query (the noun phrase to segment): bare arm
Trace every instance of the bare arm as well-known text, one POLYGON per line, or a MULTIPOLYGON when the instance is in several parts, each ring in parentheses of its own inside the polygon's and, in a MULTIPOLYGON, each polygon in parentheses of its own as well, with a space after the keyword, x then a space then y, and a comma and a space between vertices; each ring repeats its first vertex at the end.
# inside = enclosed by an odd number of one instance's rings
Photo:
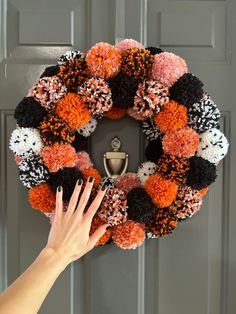
POLYGON ((57 278, 67 265, 81 257, 93 248, 98 240, 106 232, 107 223, 100 227, 89 237, 90 228, 93 217, 99 207, 105 192, 106 191, 100 190, 88 210, 84 212, 85 207, 87 203, 92 189, 93 182, 88 182, 79 200, 82 184, 77 183, 69 203, 67 211, 63 213, 63 207, 62 196, 63 192, 61 187, 58 188, 56 199, 56 208, 54 220, 50 232, 47 245, 42 251, 32 265, 7 289, 0 295, 0 313, 9 314, 22 314, 33 314, 37 313, 46 296, 57 278), (79 198, 78 207, 77 204, 79 198))

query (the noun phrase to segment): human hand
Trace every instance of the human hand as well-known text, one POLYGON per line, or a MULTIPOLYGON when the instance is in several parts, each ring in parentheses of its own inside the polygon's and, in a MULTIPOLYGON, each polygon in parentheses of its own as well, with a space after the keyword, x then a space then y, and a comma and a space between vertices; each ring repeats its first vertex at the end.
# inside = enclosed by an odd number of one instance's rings
POLYGON ((76 184, 68 206, 67 211, 63 211, 63 191, 62 187, 58 187, 56 195, 56 205, 55 214, 50 232, 49 234, 48 241, 46 248, 52 250, 62 258, 67 266, 71 262, 76 260, 85 254, 93 248, 98 240, 101 238, 106 231, 107 224, 100 226, 90 237, 89 234, 92 220, 96 212, 100 205, 104 195, 105 195, 106 189, 102 187, 85 213, 84 211, 88 202, 93 186, 93 177, 89 177, 85 187, 81 195, 83 180, 78 180, 76 184))

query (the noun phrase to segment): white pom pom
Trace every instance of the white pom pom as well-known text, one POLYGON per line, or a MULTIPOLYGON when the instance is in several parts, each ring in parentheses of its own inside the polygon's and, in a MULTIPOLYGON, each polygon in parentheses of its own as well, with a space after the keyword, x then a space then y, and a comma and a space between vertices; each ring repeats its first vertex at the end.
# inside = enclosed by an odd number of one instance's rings
POLYGON ((58 63, 59 65, 63 65, 65 62, 70 60, 75 59, 85 58, 85 54, 84 53, 77 50, 70 50, 68 51, 67 51, 59 57, 58 63))
POLYGON ((138 173, 137 173, 139 178, 143 185, 144 185, 146 181, 149 177, 149 176, 154 174, 156 172, 157 168, 156 164, 152 162, 148 161, 149 162, 144 162, 138 169, 138 173))
POLYGON ((77 128, 77 132, 85 137, 87 137, 91 135, 95 130, 97 125, 97 121, 95 119, 91 119, 87 124, 82 127, 78 129, 77 128))
POLYGON ((41 139, 40 134, 38 130, 33 128, 17 128, 12 132, 9 145, 10 149, 18 156, 27 157, 35 155, 39 155, 43 147, 43 143, 41 139))
POLYGON ((215 128, 213 128, 199 135, 199 143, 197 151, 197 156, 199 156, 213 163, 218 163, 227 153, 229 144, 226 138, 223 133, 219 130, 215 128))

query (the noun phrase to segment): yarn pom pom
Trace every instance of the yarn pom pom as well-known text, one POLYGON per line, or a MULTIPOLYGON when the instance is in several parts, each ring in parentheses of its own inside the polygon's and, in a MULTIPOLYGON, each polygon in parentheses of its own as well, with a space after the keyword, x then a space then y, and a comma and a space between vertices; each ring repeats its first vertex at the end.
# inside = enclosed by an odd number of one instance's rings
POLYGON ((115 179, 114 179, 110 177, 103 177, 102 179, 101 186, 109 188, 115 188, 115 179))
POLYGON ((69 61, 75 59, 80 59, 85 57, 84 53, 80 52, 82 51, 76 50, 69 50, 67 51, 59 57, 58 62, 59 65, 63 65, 67 63, 69 61))
POLYGON ((127 193, 131 190, 135 188, 141 187, 141 183, 139 179, 139 178, 136 173, 126 173, 121 176, 117 178, 116 182, 116 186, 118 189, 123 191, 123 192, 127 193))
POLYGON ((135 249, 140 246, 141 246, 145 239, 145 229, 144 224, 132 221, 133 220, 128 220, 128 221, 124 223, 117 226, 113 229, 112 238, 115 244, 119 247, 123 249, 135 249))
POLYGON ((127 113, 130 117, 136 119, 134 120, 142 121, 146 120, 146 118, 141 116, 132 108, 128 108, 127 113))
POLYGON ((154 58, 148 50, 137 48, 132 48, 125 51, 124 50, 122 61, 121 71, 131 77, 134 77, 137 81, 141 81, 146 79, 150 77, 150 75, 152 64, 154 58))
POLYGON ((208 130, 200 135, 199 138, 199 143, 197 151, 197 156, 199 156, 213 163, 217 163, 222 159, 224 158, 227 153, 229 144, 226 137, 224 135, 221 131, 215 128, 208 130))
POLYGON ((142 44, 135 40, 131 39, 125 39, 117 43, 115 47, 119 49, 122 53, 123 52, 128 49, 135 48, 144 49, 144 46, 142 44))
POLYGON ((52 66, 46 67, 42 74, 41 73, 40 78, 46 77, 50 77, 55 76, 59 73, 60 69, 59 65, 54 65, 52 66))
POLYGON ((131 219, 138 222, 146 222, 149 218, 151 213, 157 209, 156 207, 149 196, 146 192, 144 188, 139 187, 133 189, 128 192, 127 197, 127 203, 128 207, 127 211, 128 215, 128 219, 131 219))
POLYGON ((121 53, 119 49, 107 43, 99 42, 101 43, 98 43, 89 50, 86 56, 86 59, 88 67, 91 73, 96 77, 100 77, 104 79, 108 79, 114 77, 119 72, 121 64, 121 53))
POLYGON ((204 188, 200 190, 199 191, 199 192, 202 197, 206 195, 207 194, 209 189, 208 188, 204 188))
POLYGON ((186 73, 188 72, 187 64, 186 64, 185 60, 178 56, 170 52, 164 52, 154 56, 154 61, 152 67, 152 78, 159 81, 165 85, 169 87, 175 83, 178 79, 186 73))
POLYGON ((58 102, 56 110, 56 114, 64 120, 69 126, 72 130, 79 128, 80 128, 88 123, 91 119, 90 113, 86 107, 83 103, 79 95, 71 93, 68 93, 63 99, 58 102))
POLYGON ((34 155, 39 155, 43 147, 43 143, 41 139, 40 134, 38 130, 33 128, 17 128, 12 132, 9 144, 9 148, 18 156, 27 157, 34 155))
POLYGON ((73 142, 71 144, 75 149, 78 153, 78 151, 83 151, 83 150, 87 151, 88 147, 88 139, 85 137, 76 132, 75 133, 75 138, 73 142))
POLYGON ((134 105, 133 109, 137 112, 137 114, 143 117, 147 118, 151 117, 154 113, 158 113, 163 105, 166 105, 169 101, 168 93, 168 89, 162 84, 156 81, 150 80, 145 80, 145 81, 139 84, 138 89, 134 98, 134 105))
MULTIPOLYGON (((111 239, 112 233, 111 229, 107 229, 106 231, 101 238, 97 241, 96 246, 99 246, 104 245, 111 239)), ((95 216, 92 221, 90 231, 90 235, 92 235, 98 228, 104 224, 104 223, 100 218, 95 216)))
POLYGON ((146 159, 149 161, 156 163, 159 159, 163 153, 162 144, 161 140, 158 137, 156 140, 150 141, 146 148, 145 152, 146 156, 146 159))
POLYGON ((93 167, 93 163, 91 161, 89 154, 85 151, 81 151, 77 153, 77 158, 76 167, 81 171, 82 171, 86 169, 91 168, 93 167))
POLYGON ((157 126, 155 124, 153 120, 154 119, 148 118, 150 119, 145 120, 142 125, 143 129, 143 133, 144 133, 148 141, 156 140, 157 138, 161 136, 161 132, 157 126))
POLYGON ((97 169, 91 167, 91 168, 84 169, 82 172, 84 177, 84 181, 88 181, 87 180, 91 175, 94 179, 94 186, 99 186, 97 185, 101 184, 101 180, 102 180, 101 176, 97 169))
POLYGON ((122 108, 116 107, 112 107, 114 108, 110 108, 112 109, 108 111, 105 115, 106 118, 113 120, 118 120, 124 117, 127 111, 127 110, 122 108))
POLYGON ((22 157, 15 155, 15 159, 14 157, 16 164, 18 164, 24 159, 22 157))
POLYGON ((35 85, 29 90, 28 95, 34 97, 36 101, 37 101, 49 112, 55 109, 56 105, 56 104, 67 92, 67 87, 62 84, 57 76, 54 76, 50 77, 44 77, 40 79, 36 85, 35 85))
POLYGON ((41 160, 38 156, 34 156, 36 157, 29 157, 22 159, 22 160, 19 164, 19 178, 22 183, 25 187, 30 188, 34 187, 42 183, 46 182, 49 178, 49 174, 48 170, 43 164, 41 160))
POLYGON ((186 126, 188 122, 187 109, 184 105, 179 104, 174 101, 171 101, 170 103, 163 107, 163 108, 160 113, 157 114, 154 118, 154 120, 157 126, 160 130, 160 131, 164 133, 177 130, 182 128, 186 126))
POLYGON ((91 119, 87 124, 80 128, 76 130, 78 133, 85 137, 89 137, 95 130, 97 125, 97 121, 95 119, 91 119))
POLYGON ((156 172, 157 168, 156 164, 153 162, 148 161, 141 164, 138 169, 138 176, 143 185, 144 185, 147 179, 156 172))
POLYGON ((146 228, 147 238, 151 238, 162 237, 171 234, 177 226, 178 222, 177 212, 174 210, 170 210, 165 208, 163 209, 159 209, 153 213, 152 217, 151 218, 146 224, 146 228))
POLYGON ((217 177, 216 172, 216 166, 208 161, 200 157, 195 156, 191 158, 190 159, 190 169, 187 174, 187 179, 186 184, 192 188, 193 189, 200 190, 207 187, 208 186, 215 181, 216 177, 217 177))
POLYGON ((43 161, 44 164, 46 165, 50 172, 57 172, 57 171, 66 167, 74 167, 76 163, 77 159, 76 151, 75 150, 70 144, 62 144, 56 143, 52 145, 44 147, 41 153, 41 157, 43 161))
POLYGON ((184 157, 188 158, 194 155, 198 146, 199 141, 199 137, 197 133, 192 129, 187 127, 176 131, 169 132, 164 135, 162 144, 164 152, 167 154, 174 155, 180 157, 184 157))
POLYGON ((169 90, 170 94, 170 98, 176 101, 189 107, 195 103, 199 102, 202 99, 204 91, 203 90, 203 84, 197 77, 190 73, 186 73, 181 77, 173 84, 169 90))
POLYGON ((48 182, 55 194, 58 186, 62 186, 63 188, 63 200, 65 201, 69 201, 71 197, 75 187, 75 185, 78 179, 84 179, 83 174, 78 169, 74 167, 75 168, 65 168, 55 173, 52 173, 48 182))
POLYGON ((16 119, 18 126, 23 127, 30 127, 37 128, 39 124, 45 116, 47 112, 46 111, 33 97, 24 97, 21 101, 17 106, 14 113, 14 118, 16 119))
POLYGON ((96 78, 92 77, 83 84, 78 90, 78 94, 80 95, 82 100, 89 110, 91 114, 95 117, 101 117, 103 114, 111 109, 112 105, 111 91, 107 83, 101 78, 96 78))
POLYGON ((191 189, 190 187, 184 186, 179 189, 177 196, 175 200, 169 208, 169 210, 173 210, 177 211, 177 216, 179 220, 184 220, 189 217, 192 217, 195 213, 199 211, 202 204, 202 198, 199 192, 199 191, 191 189))
POLYGON ((208 99, 202 98, 199 103, 195 103, 189 108, 188 113, 189 122, 189 126, 195 130, 199 133, 203 133, 209 129, 216 128, 218 129, 219 127, 220 112, 215 103, 209 98, 208 99))
POLYGON ((176 197, 178 189, 178 185, 174 182, 170 180, 168 180, 162 177, 158 174, 153 174, 155 175, 151 175, 145 183, 145 189, 151 198, 154 204, 158 207, 163 208, 169 206, 173 201, 176 197))
POLYGON ((41 137, 45 145, 51 145, 57 142, 60 143, 69 143, 73 142, 75 138, 74 133, 69 128, 67 124, 59 117, 53 113, 49 113, 44 119, 41 123, 40 122, 39 128, 41 135, 41 137))
POLYGON ((136 91, 138 87, 138 83, 134 78, 129 76, 124 73, 120 72, 119 74, 109 81, 109 87, 111 88, 112 96, 113 106, 123 108, 128 108, 133 106, 134 104, 134 98, 136 91))
POLYGON ((150 52, 154 57, 154 55, 162 53, 164 51, 162 49, 158 47, 154 47, 150 46, 151 47, 144 48, 149 51, 150 51, 150 52))
POLYGON ((55 209, 56 199, 55 195, 48 184, 47 183, 43 183, 29 190, 29 201, 32 207, 32 208, 36 209, 45 213, 50 213, 55 209))
POLYGON ((102 202, 101 207, 98 212, 98 215, 102 220, 111 225, 116 225, 122 223, 124 223, 127 219, 127 208, 126 204, 127 202, 124 192, 118 189, 117 188, 113 189, 110 188, 106 193, 104 197, 102 202))
POLYGON ((163 155, 159 160, 157 163, 157 172, 161 174, 164 178, 169 179, 174 181, 178 184, 182 184, 186 182, 187 174, 186 174, 189 169, 190 168, 188 159, 184 158, 180 158, 176 156, 168 155, 163 155))

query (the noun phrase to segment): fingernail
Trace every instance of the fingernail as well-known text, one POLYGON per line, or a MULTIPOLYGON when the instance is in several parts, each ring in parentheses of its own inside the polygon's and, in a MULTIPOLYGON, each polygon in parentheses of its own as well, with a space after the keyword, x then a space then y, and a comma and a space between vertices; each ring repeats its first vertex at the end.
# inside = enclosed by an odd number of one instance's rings
POLYGON ((104 184, 101 188, 102 191, 105 191, 107 188, 104 184))
POLYGON ((62 190, 62 186, 58 186, 58 192, 61 192, 62 190))
POLYGON ((77 185, 80 185, 78 186, 82 185, 83 181, 81 178, 77 180, 77 185))
POLYGON ((93 182, 93 178, 94 180, 93 176, 89 176, 89 179, 88 180, 90 183, 93 182))

